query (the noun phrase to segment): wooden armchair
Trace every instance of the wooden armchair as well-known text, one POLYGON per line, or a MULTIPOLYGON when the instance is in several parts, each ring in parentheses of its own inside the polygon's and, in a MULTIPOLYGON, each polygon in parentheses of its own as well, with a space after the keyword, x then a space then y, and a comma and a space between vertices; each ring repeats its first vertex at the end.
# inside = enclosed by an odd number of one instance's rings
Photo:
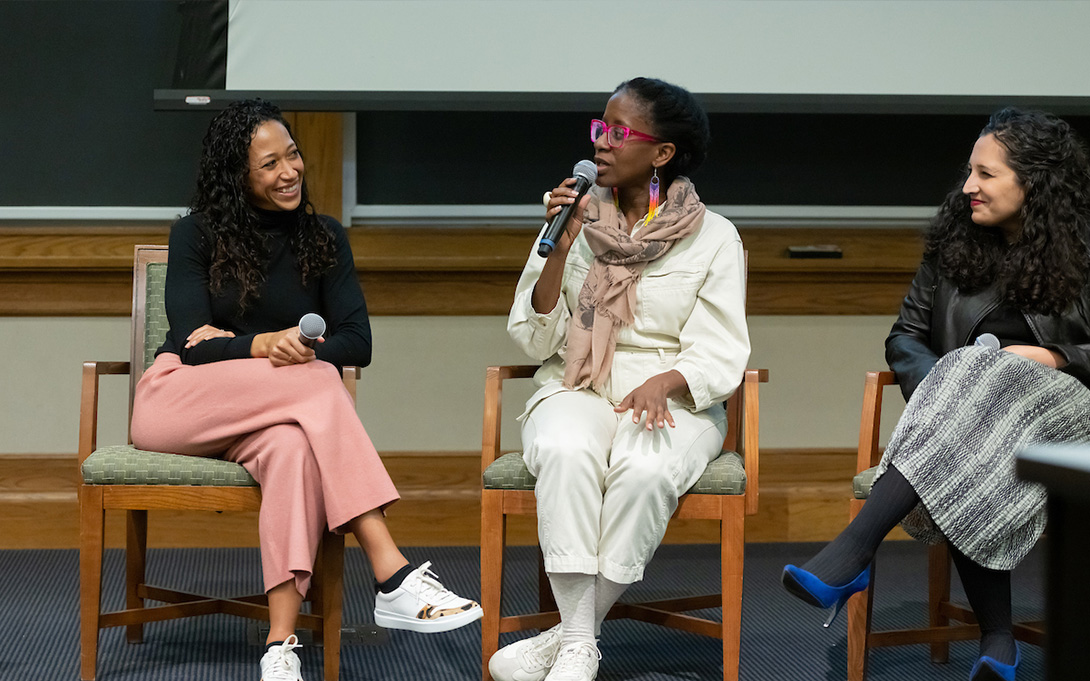
MULTIPOLYGON (((81 679, 88 681, 95 679, 99 629, 126 625, 129 643, 142 643, 144 623, 220 612, 265 621, 269 617, 264 594, 222 599, 175 591, 145 583, 148 511, 166 509, 194 511, 258 511, 262 497, 259 486, 241 465, 227 461, 137 450, 131 445, 97 446, 97 419, 100 376, 130 374, 129 406, 131 415, 133 390, 167 333, 164 295, 167 254, 166 246, 135 246, 131 362, 87 362, 83 364, 79 443, 80 485, 80 617, 81 679), (105 511, 122 509, 126 517, 126 609, 101 613, 102 569, 105 511), (145 600, 162 602, 167 605, 149 606, 145 600)), ((324 679, 336 681, 339 671, 344 537, 327 531, 321 543, 310 594, 312 614, 300 614, 299 626, 313 630, 324 645, 324 679)), ((344 382, 354 399, 358 367, 344 369, 344 382)))
MULTIPOLYGON (((979 638, 980 632, 971 608, 950 601, 951 560, 947 544, 943 543, 929 547, 928 576, 928 604, 929 624, 928 628, 881 631, 871 631, 871 620, 875 582, 875 565, 871 565, 870 588, 851 596, 847 606, 848 681, 864 681, 867 674, 869 648, 926 643, 930 645, 932 663, 946 663, 949 658, 949 642, 979 638)), ((884 388, 897 385, 896 375, 892 371, 867 372, 865 383, 857 461, 857 474, 853 481, 854 498, 850 501, 850 520, 858 514, 870 493, 876 467, 881 458, 878 442, 884 388)), ((1016 639, 1042 646, 1044 638, 1043 622, 1015 623, 1014 632, 1016 639)))
MULTIPOLYGON (((645 603, 617 603, 609 613, 608 618, 630 618, 721 639, 723 647, 723 681, 738 681, 745 516, 757 513, 758 483, 759 383, 768 381, 768 370, 747 370, 739 388, 727 402, 728 430, 722 454, 710 464, 699 480, 680 500, 674 518, 714 520, 720 524, 721 593, 645 603), (722 622, 684 614, 688 611, 722 606, 722 622)), ((482 456, 481 586, 484 615, 482 623, 482 679, 489 681, 488 660, 498 650, 500 633, 553 626, 560 621, 542 562, 539 562, 539 613, 501 617, 503 566, 507 515, 536 515, 535 479, 527 470, 520 452, 500 454, 500 435, 503 380, 531 378, 538 366, 495 366, 487 368, 482 456)))

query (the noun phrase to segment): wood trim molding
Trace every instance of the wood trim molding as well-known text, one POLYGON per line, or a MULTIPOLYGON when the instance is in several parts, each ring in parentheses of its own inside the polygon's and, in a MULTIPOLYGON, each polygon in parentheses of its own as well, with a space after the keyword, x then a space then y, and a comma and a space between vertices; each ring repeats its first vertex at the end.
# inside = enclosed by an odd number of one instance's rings
POLYGON ((292 129, 292 133, 299 148, 304 154, 308 193, 311 202, 319 213, 340 216, 342 211, 343 179, 343 133, 342 114, 335 112, 284 112, 284 118, 292 129))
MULTIPOLYGON (((372 315, 506 315, 536 229, 537 223, 510 227, 458 227, 366 225, 347 230, 372 315)), ((895 315, 922 254, 922 239, 915 229, 837 229, 755 228, 741 232, 749 254, 749 314, 754 315, 895 315), (797 260, 787 257, 788 245, 837 244, 844 254, 840 259, 797 260)), ((57 224, 9 225, 0 227, 0 316, 129 316, 131 307, 131 272, 134 245, 166 243, 170 226, 162 222, 122 226, 57 224)))

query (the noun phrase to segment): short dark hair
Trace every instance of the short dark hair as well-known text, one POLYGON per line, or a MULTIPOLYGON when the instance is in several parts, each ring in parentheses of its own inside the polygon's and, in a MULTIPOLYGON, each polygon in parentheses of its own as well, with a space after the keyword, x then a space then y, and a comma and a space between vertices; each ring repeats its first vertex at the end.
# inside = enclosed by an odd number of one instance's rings
POLYGON ((677 149, 674 157, 660 170, 666 186, 679 175, 689 176, 699 168, 706 158, 711 136, 707 115, 697 99, 685 88, 654 78, 637 77, 621 83, 613 93, 624 92, 631 93, 645 105, 654 130, 649 132, 660 139, 674 143, 677 149))

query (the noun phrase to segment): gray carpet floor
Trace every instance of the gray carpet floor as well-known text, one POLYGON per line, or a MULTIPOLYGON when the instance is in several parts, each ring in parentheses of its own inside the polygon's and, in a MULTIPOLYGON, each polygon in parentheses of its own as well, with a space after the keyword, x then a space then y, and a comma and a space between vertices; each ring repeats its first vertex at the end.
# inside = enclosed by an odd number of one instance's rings
MULTIPOLYGON (((819 548, 813 544, 755 544, 747 546, 741 668, 742 681, 803 680, 842 680, 846 677, 844 615, 828 630, 822 628, 823 613, 790 597, 778 583, 783 564, 802 562, 819 548)), ((0 573, 10 576, 0 584, 0 681, 73 681, 78 680, 78 554, 71 550, 0 551, 0 573)), ((99 681, 258 681, 261 650, 256 626, 238 618, 211 616, 147 626, 144 645, 127 645, 122 628, 100 633, 99 681)), ((423 635, 391 630, 385 642, 342 646, 342 680, 479 680, 480 625, 474 624, 446 634, 423 635)), ((721 678, 719 641, 627 621, 608 621, 602 629, 600 681, 671 681, 721 678)), ((166 585, 226 595, 260 591, 259 553, 250 549, 151 550, 148 573, 166 585)), ((886 542, 879 555, 875 626, 881 628, 922 624, 926 619, 926 549, 912 542, 886 542)), ((631 589, 632 598, 664 598, 713 590, 719 575, 714 546, 663 546, 649 568, 646 579, 631 589)), ((923 645, 872 652, 870 680, 965 680, 976 657, 976 642, 953 643, 949 664, 933 665, 923 645)), ((475 548, 406 548, 411 562, 430 560, 445 585, 467 597, 479 596, 479 554, 475 548)), ((509 549, 504 611, 527 611, 536 599, 535 548, 509 549)), ((347 551, 345 625, 370 623, 373 604, 372 577, 359 551, 347 551)), ((1015 616, 1037 617, 1043 609, 1043 547, 1038 547, 1014 575, 1015 616)), ((107 551, 105 599, 111 607, 121 606, 122 552, 107 551)), ((1018 681, 1042 680, 1043 651, 1025 646, 1018 681)), ((309 645, 301 651, 305 679, 321 679, 321 649, 309 645)), ((521 635, 504 635, 504 644, 521 635)))

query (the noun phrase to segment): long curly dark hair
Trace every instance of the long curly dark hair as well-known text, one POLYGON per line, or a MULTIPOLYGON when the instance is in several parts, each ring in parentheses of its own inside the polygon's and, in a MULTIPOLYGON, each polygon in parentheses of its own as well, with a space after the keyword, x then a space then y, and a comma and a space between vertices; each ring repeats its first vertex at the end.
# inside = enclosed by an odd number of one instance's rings
POLYGON ((1010 245, 998 230, 985 229, 971 221, 970 198, 961 191, 970 171, 964 170, 960 184, 949 193, 930 225, 924 256, 936 259, 940 272, 964 291, 980 290, 996 283, 1004 300, 1022 310, 1050 315, 1062 313, 1087 286, 1090 269, 1090 171, 1085 144, 1066 122, 1048 113, 1005 108, 993 114, 979 136, 993 135, 1006 151, 1007 160, 1025 193, 1021 214, 1022 230, 1016 242, 1010 245))
MULTIPOLYGON (((221 294, 226 284, 234 281, 240 289, 239 306, 244 309, 248 301, 256 297, 264 281, 269 252, 258 227, 259 217, 249 198, 249 148, 256 129, 266 121, 278 121, 291 133, 290 127, 277 106, 261 99, 250 99, 232 103, 212 120, 204 138, 196 191, 190 207, 192 212, 202 216, 214 239, 209 275, 212 293, 221 294)), ((333 235, 318 217, 309 199, 305 174, 301 188, 300 207, 295 211, 299 226, 290 233, 289 241, 298 263, 304 284, 335 264, 333 235)))
POLYGON ((667 187, 679 175, 689 176, 699 168, 706 158, 711 137, 708 118, 702 106, 689 91, 681 87, 658 79, 639 77, 621 83, 613 93, 624 91, 633 94, 646 105, 654 130, 654 134, 661 139, 676 144, 676 154, 660 171, 663 186, 667 187))

